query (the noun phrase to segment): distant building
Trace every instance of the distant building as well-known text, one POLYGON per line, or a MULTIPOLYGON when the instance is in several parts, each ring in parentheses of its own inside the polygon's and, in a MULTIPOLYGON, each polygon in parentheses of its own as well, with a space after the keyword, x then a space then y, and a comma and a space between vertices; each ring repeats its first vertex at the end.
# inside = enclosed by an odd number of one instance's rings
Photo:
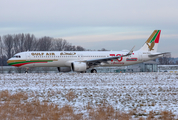
POLYGON ((146 61, 148 62, 144 62, 139 64, 131 65, 127 67, 126 72, 157 72, 158 70, 158 63, 155 61, 146 61))
POLYGON ((165 72, 174 73, 178 73, 178 65, 158 65, 158 71, 161 72, 165 72))

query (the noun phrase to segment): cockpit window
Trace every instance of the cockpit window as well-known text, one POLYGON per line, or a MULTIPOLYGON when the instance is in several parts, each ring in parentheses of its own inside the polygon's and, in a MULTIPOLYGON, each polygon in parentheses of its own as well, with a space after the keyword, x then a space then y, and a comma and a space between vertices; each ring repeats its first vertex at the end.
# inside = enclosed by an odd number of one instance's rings
POLYGON ((13 56, 13 58, 21 58, 21 56, 20 55, 17 55, 13 56))

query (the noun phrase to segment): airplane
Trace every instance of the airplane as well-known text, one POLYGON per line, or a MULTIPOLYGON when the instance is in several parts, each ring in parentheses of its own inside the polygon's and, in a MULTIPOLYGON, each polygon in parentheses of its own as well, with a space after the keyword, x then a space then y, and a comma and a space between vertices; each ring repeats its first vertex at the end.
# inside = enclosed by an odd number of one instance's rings
POLYGON ((121 51, 31 51, 21 52, 16 54, 11 58, 7 61, 8 65, 14 66, 17 67, 24 67, 28 69, 30 67, 57 67, 58 71, 61 72, 69 72, 71 71, 85 73, 87 69, 91 68, 91 73, 97 73, 97 71, 94 67, 117 66, 124 66, 141 63, 147 61, 155 59, 159 57, 161 57, 165 54, 170 53, 168 52, 157 52, 159 40, 160 38, 161 30, 154 30, 153 32, 144 44, 139 50, 135 51, 133 51, 134 47, 129 51, 125 50, 121 51))

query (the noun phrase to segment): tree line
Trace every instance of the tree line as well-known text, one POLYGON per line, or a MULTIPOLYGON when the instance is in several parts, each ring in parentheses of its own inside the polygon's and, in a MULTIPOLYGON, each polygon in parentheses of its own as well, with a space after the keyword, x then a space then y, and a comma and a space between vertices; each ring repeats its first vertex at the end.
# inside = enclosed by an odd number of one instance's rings
POLYGON ((35 35, 27 33, 27 34, 22 33, 20 34, 9 34, 1 36, 0 37, 0 52, 1 56, 0 57, 1 65, 7 65, 6 60, 7 62, 7 59, 11 58, 14 54, 25 51, 86 51, 84 50, 86 49, 81 46, 77 46, 73 45, 66 40, 61 38, 54 38, 47 36, 41 37, 39 38, 35 37, 35 35))

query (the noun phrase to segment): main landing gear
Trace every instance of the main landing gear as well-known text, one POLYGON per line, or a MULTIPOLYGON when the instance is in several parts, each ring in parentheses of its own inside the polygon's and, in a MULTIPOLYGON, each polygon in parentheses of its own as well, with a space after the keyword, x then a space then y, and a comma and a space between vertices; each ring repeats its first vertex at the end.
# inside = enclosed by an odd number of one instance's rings
POLYGON ((79 73, 86 73, 86 71, 82 71, 79 73))
POLYGON ((30 68, 26 68, 25 73, 28 73, 28 69, 30 68))
POLYGON ((92 73, 97 73, 97 70, 96 69, 92 69, 91 72, 92 73))

